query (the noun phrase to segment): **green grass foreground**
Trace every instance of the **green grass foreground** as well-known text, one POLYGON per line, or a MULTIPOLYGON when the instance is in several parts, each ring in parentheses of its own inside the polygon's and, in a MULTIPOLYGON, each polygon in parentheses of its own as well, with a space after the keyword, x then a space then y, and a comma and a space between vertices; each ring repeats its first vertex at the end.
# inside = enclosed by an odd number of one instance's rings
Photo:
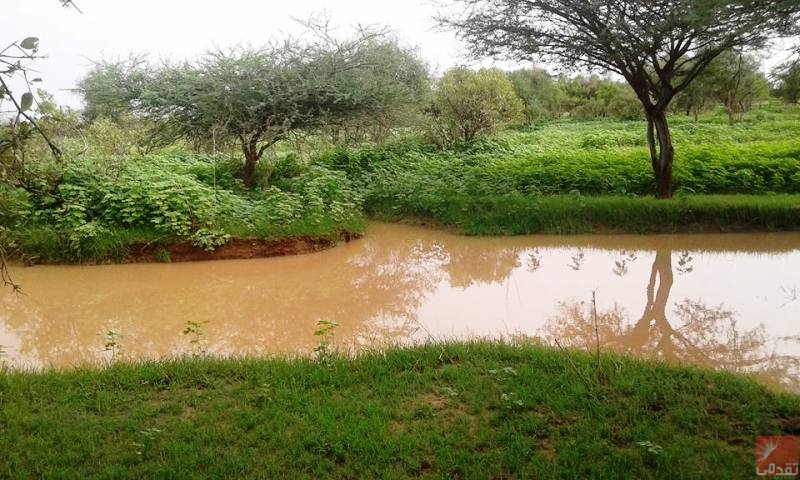
POLYGON ((692 368, 680 368, 603 355, 599 369, 595 356, 530 346, 510 346, 491 342, 397 349, 367 354, 354 359, 240 360, 190 359, 67 372, 7 373, 0 377, 0 478, 616 478, 753 478, 754 446, 756 435, 798 434, 800 398, 771 392, 749 379, 692 368))
POLYGON ((453 227, 457 232, 472 235, 524 234, 540 233, 563 234, 592 233, 671 233, 789 231, 800 230, 800 195, 690 195, 668 200, 639 197, 609 196, 590 197, 562 195, 556 196, 453 197, 416 199, 409 203, 373 205, 372 216, 384 220, 409 220, 435 223, 453 227))

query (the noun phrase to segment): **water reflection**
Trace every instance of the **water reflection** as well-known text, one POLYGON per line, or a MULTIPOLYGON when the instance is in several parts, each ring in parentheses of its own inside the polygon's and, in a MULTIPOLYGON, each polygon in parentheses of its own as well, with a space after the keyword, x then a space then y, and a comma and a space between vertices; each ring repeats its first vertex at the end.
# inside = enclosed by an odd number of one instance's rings
POLYGON ((115 347, 122 358, 148 358, 191 352, 190 338, 182 333, 190 321, 203 325, 204 345, 210 353, 221 355, 309 354, 320 339, 313 336, 318 320, 337 322, 335 341, 339 347, 351 350, 443 338, 542 336, 569 346, 594 348, 594 328, 588 298, 597 289, 602 348, 635 355, 747 372, 800 391, 798 382, 800 347, 796 322, 800 315, 796 276, 800 266, 800 234, 754 235, 513 237, 509 238, 474 238, 408 226, 373 224, 366 238, 319 254, 296 257, 187 264, 15 268, 14 274, 26 288, 24 297, 0 289, 0 342, 5 360, 14 367, 68 366, 109 359, 108 333, 115 331, 115 347))
MULTIPOLYGON (((646 303, 642 315, 632 323, 628 322, 624 309, 617 305, 605 311, 594 311, 586 301, 572 301, 560 302, 558 311, 543 329, 546 338, 562 345, 593 350, 599 337, 601 348, 644 358, 655 358, 677 363, 685 363, 749 374, 788 390, 800 391, 800 355, 778 354, 769 342, 764 323, 749 329, 739 327, 736 312, 721 305, 709 306, 700 299, 684 298, 669 305, 670 294, 675 280, 672 263, 673 250, 657 250, 645 290, 646 303), (595 330, 595 317, 598 325, 597 334, 595 330)), ((693 272, 692 257, 688 251, 675 252, 678 260, 675 272, 684 274, 693 272)), ((773 342, 793 342, 800 346, 800 336, 777 337, 773 342)))

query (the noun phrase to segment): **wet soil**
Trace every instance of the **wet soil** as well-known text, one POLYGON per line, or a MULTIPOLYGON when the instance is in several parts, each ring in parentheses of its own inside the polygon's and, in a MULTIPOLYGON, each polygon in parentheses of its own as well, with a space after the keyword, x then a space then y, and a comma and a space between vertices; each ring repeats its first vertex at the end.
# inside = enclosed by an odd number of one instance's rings
POLYGON ((207 251, 188 242, 182 242, 174 244, 135 244, 131 246, 127 261, 133 263, 162 262, 185 262, 240 259, 251 259, 312 253, 333 247, 342 242, 348 242, 361 237, 361 235, 345 232, 336 237, 326 238, 298 237, 272 240, 256 239, 233 239, 212 251, 207 251))

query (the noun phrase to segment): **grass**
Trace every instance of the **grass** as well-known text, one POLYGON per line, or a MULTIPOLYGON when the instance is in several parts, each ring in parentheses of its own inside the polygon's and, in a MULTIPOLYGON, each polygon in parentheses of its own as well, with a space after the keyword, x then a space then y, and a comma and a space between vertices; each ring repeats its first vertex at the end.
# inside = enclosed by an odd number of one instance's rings
POLYGON ((473 197, 462 196, 415 198, 406 203, 388 203, 371 205, 373 216, 385 220, 402 220, 429 221, 454 228, 459 233, 474 235, 521 234, 538 233, 561 234, 594 233, 672 233, 800 230, 800 195, 687 195, 668 201, 646 198, 615 196, 533 196, 509 195, 473 197))
POLYGON ((676 152, 673 177, 676 201, 654 202, 655 183, 645 142, 645 124, 633 121, 551 122, 526 131, 507 131, 491 139, 486 139, 440 151, 418 140, 407 139, 380 147, 330 151, 318 160, 329 168, 346 172, 364 191, 366 213, 383 220, 416 221, 453 226, 459 232, 474 234, 535 233, 747 231, 796 230, 800 224, 800 108, 770 108, 753 112, 743 122, 731 127, 721 115, 706 115, 698 123, 678 115, 671 118, 676 152))
POLYGON ((188 359, 158 363, 118 364, 102 370, 34 373, 5 373, 0 379, 0 475, 5 478, 598 478, 752 478, 755 470, 753 447, 756 435, 797 434, 800 398, 769 391, 751 380, 727 374, 607 356, 598 359, 588 354, 492 343, 472 343, 395 349, 348 359, 333 356, 323 363, 312 360, 188 359))

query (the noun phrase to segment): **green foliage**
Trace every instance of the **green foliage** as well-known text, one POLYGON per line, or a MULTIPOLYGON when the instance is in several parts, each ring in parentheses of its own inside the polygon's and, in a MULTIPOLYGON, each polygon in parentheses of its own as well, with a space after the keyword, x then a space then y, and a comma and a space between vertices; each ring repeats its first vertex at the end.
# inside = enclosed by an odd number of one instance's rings
MULTIPOLYGON (((495 139, 485 139, 440 151, 418 141, 408 140, 375 148, 351 150, 338 149, 321 156, 318 161, 331 168, 340 169, 364 189, 366 213, 383 218, 433 219, 471 233, 592 231, 593 214, 618 207, 621 216, 597 216, 598 226, 615 230, 664 231, 711 229, 744 228, 751 224, 754 229, 797 228, 795 197, 774 197, 777 203, 761 213, 761 200, 750 198, 726 205, 723 199, 706 204, 694 199, 688 206, 677 202, 659 208, 676 208, 655 215, 645 200, 595 200, 586 196, 649 196, 655 187, 641 123, 569 123, 553 123, 529 133, 511 132, 495 139), (562 194, 569 198, 545 198, 562 194), (634 213, 643 208, 641 218, 634 213)), ((800 133, 800 124, 794 114, 776 116, 768 123, 748 119, 733 128, 726 126, 724 117, 714 117, 712 122, 697 124, 690 121, 676 121, 673 130, 676 143, 681 146, 675 162, 674 178, 677 194, 800 194, 800 142, 785 139, 786 132, 800 133)))
POLYGON ((781 66, 773 73, 778 81, 777 92, 786 103, 795 104, 800 100, 800 62, 795 62, 794 64, 781 66))
POLYGON ((483 342, 426 345, 364 353, 355 359, 333 354, 323 363, 310 358, 216 359, 202 355, 201 323, 187 323, 187 339, 198 356, 160 362, 115 362, 106 369, 3 373, 3 434, 0 438, 0 476, 6 478, 55 477, 140 479, 145 478, 521 478, 752 478, 754 473, 753 438, 758 435, 790 435, 800 412, 798 396, 778 394, 738 375, 602 355, 599 363, 594 355, 527 345, 516 346, 483 342), (592 381, 599 370, 606 382, 592 381))
POLYGON ((429 220, 455 228, 458 232, 473 235, 525 234, 538 233, 561 234, 602 233, 665 233, 698 232, 775 231, 800 230, 800 195, 750 196, 743 195, 705 196, 684 195, 672 201, 657 200, 651 197, 562 195, 558 196, 522 196, 518 195, 470 197, 453 195, 432 203, 429 196, 402 206, 396 210, 383 208, 378 214, 387 219, 407 218, 429 220))
POLYGON ((760 63, 756 57, 733 51, 727 51, 714 59, 695 81, 694 90, 690 92, 690 96, 705 96, 701 103, 722 103, 728 115, 729 124, 733 124, 740 119, 742 114, 750 110, 754 103, 767 98, 769 94, 769 86, 767 80, 760 71, 760 63))
POLYGON ((96 62, 92 68, 78 84, 78 90, 83 97, 85 105, 83 111, 83 118, 90 123, 100 119, 106 119, 118 124, 123 123, 130 111, 134 108, 134 104, 143 94, 148 73, 146 66, 145 58, 140 56, 132 56, 123 60, 103 60, 96 62))
POLYGON ((13 227, 28 216, 30 212, 29 194, 23 189, 13 187, 4 183, 0 183, 0 225, 7 227, 13 227))
POLYGON ((180 238, 186 238, 198 229, 211 226, 216 219, 224 215, 244 212, 246 207, 242 201, 228 192, 215 190, 199 182, 192 175, 166 170, 163 162, 143 162, 130 165, 119 178, 102 186, 103 194, 98 206, 101 218, 110 223, 124 227, 147 227, 180 238))
POLYGON ((559 84, 564 93, 564 108, 574 119, 581 119, 612 118, 622 120, 631 120, 640 119, 644 116, 642 106, 634 92, 628 85, 595 76, 585 77, 579 76, 571 79, 560 79, 559 84))
POLYGON ((115 169, 104 168, 101 162, 90 160, 69 162, 54 179, 55 185, 43 184, 43 189, 30 196, 20 190, 0 188, 0 217, 14 223, 23 253, 35 260, 48 261, 75 261, 120 260, 126 256, 128 247, 134 243, 189 241, 197 247, 210 251, 226 243, 234 235, 238 237, 274 238, 297 233, 312 236, 334 236, 343 231, 362 228, 361 197, 344 174, 321 167, 301 168, 295 158, 279 162, 282 187, 272 186, 251 195, 244 195, 227 162, 217 162, 206 156, 164 154, 129 158, 115 169), (214 188, 214 170, 218 180, 214 188))
POLYGON ((438 136, 443 133, 453 140, 458 139, 469 142, 481 134, 492 132, 502 124, 518 120, 522 113, 522 104, 509 80, 501 71, 493 69, 485 69, 475 72, 462 67, 447 71, 438 84, 434 99, 435 118, 444 129, 438 136))
POLYGON ((562 83, 550 76, 546 71, 539 69, 524 69, 508 73, 509 78, 517 94, 523 103, 526 123, 531 124, 546 120, 559 118, 565 112, 566 94, 563 89, 562 83))
MULTIPOLYGON (((368 209, 376 201, 399 204, 405 200, 423 196, 440 197, 455 193, 466 195, 516 195, 559 194, 577 191, 584 195, 624 194, 631 195, 650 195, 654 186, 641 124, 621 124, 612 128, 589 124, 557 124, 529 134, 508 134, 499 139, 434 153, 420 145, 410 148, 408 144, 348 151, 340 149, 323 156, 320 160, 330 167, 340 169, 366 184, 368 209)), ((676 141, 682 146, 676 157, 674 174, 676 191, 715 194, 748 193, 800 193, 800 144, 792 140, 780 140, 785 132, 769 130, 757 125, 743 125, 732 131, 726 126, 679 124, 674 127, 676 141)), ((796 123, 793 128, 800 133, 796 123)))
POLYGON ((137 57, 127 61, 98 64, 81 83, 81 90, 87 100, 87 118, 109 117, 118 122, 131 114, 143 117, 153 124, 153 136, 168 144, 182 138, 197 143, 238 143, 245 156, 245 168, 241 171, 246 187, 253 187, 256 165, 268 148, 292 132, 331 126, 339 128, 351 121, 377 124, 384 133, 397 123, 393 120, 398 111, 417 106, 428 89, 427 67, 412 50, 406 49, 380 32, 362 30, 353 39, 337 40, 323 26, 309 25, 311 39, 289 39, 260 48, 238 47, 210 52, 196 60, 151 67, 137 57))

